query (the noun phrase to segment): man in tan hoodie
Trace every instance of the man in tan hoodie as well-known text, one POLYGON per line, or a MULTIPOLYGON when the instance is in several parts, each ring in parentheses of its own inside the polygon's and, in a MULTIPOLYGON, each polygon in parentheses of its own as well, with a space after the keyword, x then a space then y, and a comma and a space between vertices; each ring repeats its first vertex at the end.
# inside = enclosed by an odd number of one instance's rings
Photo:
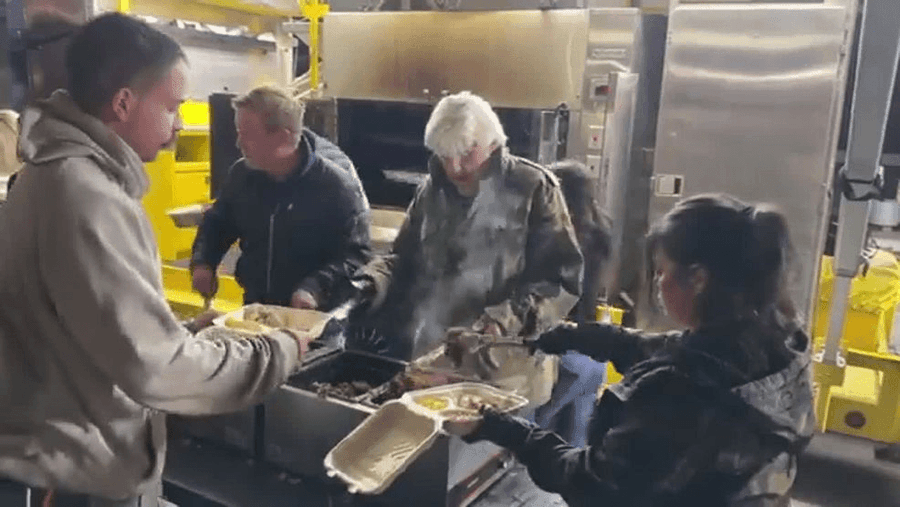
POLYGON ((207 414, 233 411, 251 406, 288 378, 305 350, 305 340, 286 331, 275 331, 256 340, 241 340, 226 333, 195 337, 179 323, 164 299, 156 240, 140 202, 149 185, 142 162, 153 160, 160 149, 172 142, 181 126, 178 109, 186 94, 185 54, 173 40, 138 20, 116 13, 91 20, 74 38, 66 56, 69 91, 59 91, 23 114, 20 146, 25 164, 0 218, 0 382, 0 506, 19 506, 53 488, 57 502, 68 505, 155 507, 165 455, 164 413, 207 414))

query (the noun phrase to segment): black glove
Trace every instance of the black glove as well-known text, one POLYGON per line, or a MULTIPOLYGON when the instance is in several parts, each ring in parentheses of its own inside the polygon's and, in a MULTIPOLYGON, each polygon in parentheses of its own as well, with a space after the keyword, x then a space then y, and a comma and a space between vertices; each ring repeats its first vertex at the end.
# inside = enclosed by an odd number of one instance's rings
POLYGON ((461 438, 468 443, 472 443, 482 440, 486 440, 505 448, 513 450, 526 441, 532 430, 537 428, 524 420, 517 418, 509 414, 500 412, 490 406, 483 406, 480 410, 483 421, 476 431, 461 438))
POLYGON ((557 326, 543 333, 535 340, 530 344, 534 349, 543 351, 545 353, 558 355, 570 350, 574 350, 578 349, 577 343, 581 341, 583 330, 579 329, 578 325, 570 322, 563 322, 557 326))

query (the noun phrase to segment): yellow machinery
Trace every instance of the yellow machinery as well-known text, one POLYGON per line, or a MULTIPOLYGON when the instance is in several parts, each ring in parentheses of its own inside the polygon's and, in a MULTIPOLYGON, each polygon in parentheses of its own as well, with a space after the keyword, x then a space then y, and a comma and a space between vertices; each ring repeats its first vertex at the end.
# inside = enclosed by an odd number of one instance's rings
POLYGON ((151 182, 150 189, 143 202, 155 232, 163 262, 189 258, 191 246, 196 232, 196 228, 178 228, 165 212, 175 208, 195 204, 210 203, 210 156, 209 109, 207 103, 187 102, 180 108, 185 128, 180 132, 174 149, 161 151, 156 160, 145 165, 151 182))
MULTIPOLYGON (((814 367, 817 418, 821 431, 831 431, 878 441, 893 442, 900 441, 900 357, 891 353, 889 349, 894 314, 900 299, 900 263, 890 252, 878 251, 870 261, 867 272, 856 275, 853 281, 842 336, 842 346, 845 350, 846 365, 831 365, 817 362, 814 367)), ((819 298, 814 327, 816 350, 821 349, 827 324, 827 310, 834 279, 832 258, 824 257, 822 267, 819 288, 819 298)))
MULTIPOLYGON (((624 312, 622 309, 602 305, 597 307, 595 318, 600 322, 607 321, 611 323, 621 325, 623 320, 624 312)), ((616 383, 622 379, 622 375, 617 371, 611 363, 608 363, 607 368, 607 384, 616 383)))
MULTIPOLYGON (((171 209, 194 204, 205 204, 210 202, 210 144, 208 104, 200 102, 185 102, 180 111, 184 124, 173 149, 161 151, 156 160, 145 165, 151 182, 150 189, 143 201, 144 206, 156 236, 163 265, 163 280, 167 299, 175 312, 184 317, 191 316, 203 307, 204 301, 200 295, 192 291, 189 270, 182 265, 190 258, 191 248, 196 232, 196 227, 179 228, 166 213, 171 209), (179 261, 181 266, 174 265, 179 261)), ((239 307, 243 300, 243 292, 231 275, 220 276, 219 291, 213 305, 218 311, 230 311, 239 307)))

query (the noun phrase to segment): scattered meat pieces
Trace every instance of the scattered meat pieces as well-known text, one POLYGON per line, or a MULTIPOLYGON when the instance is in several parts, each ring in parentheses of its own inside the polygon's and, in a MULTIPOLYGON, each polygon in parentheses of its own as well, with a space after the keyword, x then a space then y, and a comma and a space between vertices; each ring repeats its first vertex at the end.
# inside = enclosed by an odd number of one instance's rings
POLYGON ((371 385, 363 381, 353 381, 334 384, 315 382, 312 385, 318 396, 323 397, 329 396, 338 398, 349 399, 353 399, 366 393, 374 389, 371 385))

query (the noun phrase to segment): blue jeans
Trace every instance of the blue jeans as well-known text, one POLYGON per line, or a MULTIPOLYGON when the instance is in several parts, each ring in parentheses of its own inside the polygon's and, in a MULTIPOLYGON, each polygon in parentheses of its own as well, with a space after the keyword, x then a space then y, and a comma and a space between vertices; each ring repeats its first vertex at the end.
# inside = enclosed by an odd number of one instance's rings
POLYGON ((598 389, 602 386, 606 378, 606 364, 595 361, 587 356, 573 352, 568 352, 560 356, 560 368, 558 380, 552 392, 550 401, 536 410, 534 422, 544 429, 553 429, 572 445, 576 447, 583 447, 587 445, 587 435, 589 423, 596 403, 598 389), (571 423, 565 428, 559 428, 554 422, 560 412, 571 406, 571 423))

